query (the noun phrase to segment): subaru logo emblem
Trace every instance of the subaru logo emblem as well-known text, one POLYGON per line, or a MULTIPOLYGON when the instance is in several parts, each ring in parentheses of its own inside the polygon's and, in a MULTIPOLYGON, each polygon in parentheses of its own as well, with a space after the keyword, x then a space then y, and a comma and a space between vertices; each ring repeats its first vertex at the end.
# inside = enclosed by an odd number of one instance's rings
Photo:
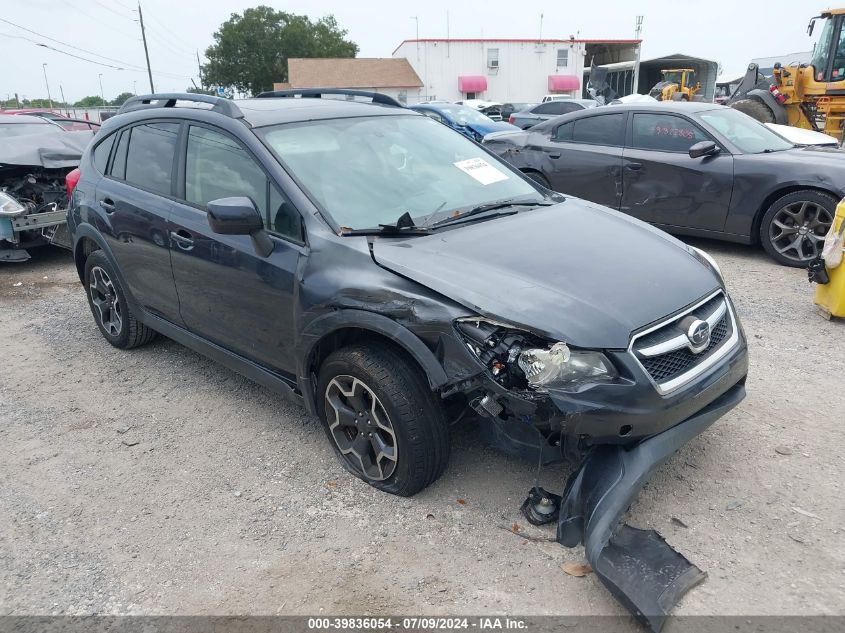
POLYGON ((694 320, 689 326, 687 330, 686 335, 690 343, 690 348, 694 353, 698 353, 702 351, 709 345, 711 332, 709 324, 705 321, 701 320, 694 320))

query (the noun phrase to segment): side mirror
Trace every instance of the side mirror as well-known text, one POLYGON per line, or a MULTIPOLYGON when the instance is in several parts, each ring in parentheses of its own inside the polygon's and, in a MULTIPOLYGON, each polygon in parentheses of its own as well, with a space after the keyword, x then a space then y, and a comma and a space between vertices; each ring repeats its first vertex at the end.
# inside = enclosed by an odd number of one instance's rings
POLYGON ((265 231, 263 221, 253 202, 248 197, 230 197, 210 201, 207 205, 207 216, 209 225, 213 232, 222 235, 250 235, 255 251, 262 257, 267 257, 273 250, 274 244, 265 231))
POLYGON ((701 141, 691 146, 688 151, 690 158, 697 158, 705 156, 709 156, 718 154, 720 150, 713 141, 701 141))

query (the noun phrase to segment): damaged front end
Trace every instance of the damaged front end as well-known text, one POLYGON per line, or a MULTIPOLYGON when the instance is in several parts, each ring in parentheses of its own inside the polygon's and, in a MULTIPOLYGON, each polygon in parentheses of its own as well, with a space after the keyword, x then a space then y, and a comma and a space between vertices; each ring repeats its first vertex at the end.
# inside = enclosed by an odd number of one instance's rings
POLYGON ((64 181, 68 169, 45 169, 30 167, 7 167, 0 170, 0 262, 20 262, 30 259, 26 249, 46 244, 53 244, 66 248, 70 247, 66 224, 66 218, 68 197, 64 181))

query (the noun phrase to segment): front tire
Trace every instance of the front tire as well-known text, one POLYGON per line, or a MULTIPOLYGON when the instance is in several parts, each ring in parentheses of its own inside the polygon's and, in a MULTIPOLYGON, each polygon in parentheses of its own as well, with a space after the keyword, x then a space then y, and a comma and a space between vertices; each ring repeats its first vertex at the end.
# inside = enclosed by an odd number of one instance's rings
POLYGON ((323 362, 319 372, 317 398, 318 413, 330 442, 344 467, 353 474, 378 489, 399 496, 412 496, 432 483, 442 474, 448 464, 449 450, 448 426, 442 408, 431 392, 424 377, 412 361, 386 344, 352 346, 335 351, 323 362))
POLYGON ((760 240, 765 251, 780 264, 795 267, 806 267, 811 260, 820 254, 826 235, 833 221, 837 204, 836 199, 827 194, 812 190, 802 190, 782 196, 771 205, 761 220, 760 231, 760 240))
POLYGON ((129 306, 124 292, 112 265, 102 251, 98 250, 89 255, 85 263, 84 285, 90 309, 101 334, 110 344, 121 349, 129 349, 151 342, 156 336, 156 332, 138 321, 129 306))

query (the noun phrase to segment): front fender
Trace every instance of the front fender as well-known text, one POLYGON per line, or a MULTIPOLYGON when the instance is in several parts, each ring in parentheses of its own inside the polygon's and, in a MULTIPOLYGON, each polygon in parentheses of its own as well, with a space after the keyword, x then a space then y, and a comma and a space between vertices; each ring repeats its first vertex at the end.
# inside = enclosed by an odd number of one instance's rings
POLYGON ((438 389, 449 381, 443 368, 435 356, 415 334, 397 322, 381 314, 355 309, 339 309, 320 316, 309 323, 300 334, 296 352, 297 362, 297 382, 304 399, 307 410, 311 413, 315 413, 314 388, 310 370, 311 360, 319 343, 328 336, 343 329, 352 328, 367 330, 389 338, 401 347, 417 361, 423 370, 432 390, 438 389))

